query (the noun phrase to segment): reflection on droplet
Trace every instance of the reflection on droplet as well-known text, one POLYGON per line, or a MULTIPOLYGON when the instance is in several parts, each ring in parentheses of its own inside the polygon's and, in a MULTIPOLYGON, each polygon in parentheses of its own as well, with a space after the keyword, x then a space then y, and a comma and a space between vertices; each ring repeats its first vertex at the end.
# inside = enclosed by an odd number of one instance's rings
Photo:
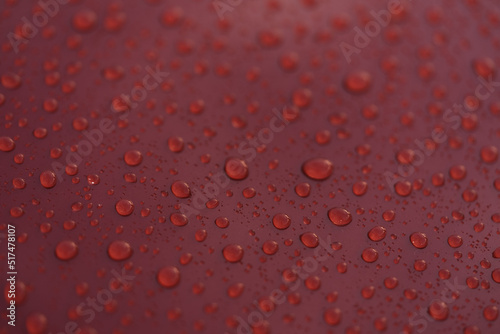
POLYGON ((342 313, 340 309, 338 308, 330 308, 325 311, 323 316, 325 321, 328 325, 334 326, 338 325, 341 321, 342 317, 342 313))

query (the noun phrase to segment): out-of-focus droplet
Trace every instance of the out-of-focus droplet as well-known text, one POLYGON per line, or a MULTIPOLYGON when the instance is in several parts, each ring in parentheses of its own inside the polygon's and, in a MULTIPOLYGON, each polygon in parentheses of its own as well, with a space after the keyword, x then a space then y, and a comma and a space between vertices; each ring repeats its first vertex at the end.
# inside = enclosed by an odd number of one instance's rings
POLYGON ((45 334, 47 330, 48 324, 47 317, 43 314, 38 312, 34 312, 34 313, 29 314, 26 319, 26 329, 28 333, 29 334, 45 334))
POLYGON ((494 146, 490 145, 491 146, 484 146, 482 147, 480 152, 481 158, 485 163, 493 163, 497 161, 498 157, 498 148, 494 146))
POLYGON ((488 305, 483 311, 483 315, 486 320, 490 321, 494 321, 498 318, 499 312, 498 307, 494 305, 488 305))
POLYGON ((97 22, 97 16, 95 12, 91 10, 87 9, 84 9, 79 11, 73 16, 72 20, 73 28, 79 32, 85 33, 90 31, 96 26, 97 22))
POLYGON ((338 308, 330 308, 325 311, 323 317, 326 323, 331 326, 335 326, 339 324, 341 321, 342 317, 342 313, 340 309, 338 308))
POLYGON ((450 168, 449 173, 450 177, 458 181, 464 179, 466 175, 466 170, 465 166, 461 165, 455 165, 450 168))
POLYGON ((245 287, 243 283, 237 283, 230 285, 228 288, 227 293, 230 298, 236 298, 240 296, 243 292, 245 287))
POLYGON ((4 88, 12 90, 16 89, 20 87, 22 83, 21 77, 18 75, 14 73, 10 72, 3 74, 0 79, 1 83, 4 88))
POLYGON ((343 82, 344 88, 349 92, 354 94, 358 94, 365 93, 370 87, 372 82, 372 78, 369 72, 360 70, 356 70, 347 74, 343 82))

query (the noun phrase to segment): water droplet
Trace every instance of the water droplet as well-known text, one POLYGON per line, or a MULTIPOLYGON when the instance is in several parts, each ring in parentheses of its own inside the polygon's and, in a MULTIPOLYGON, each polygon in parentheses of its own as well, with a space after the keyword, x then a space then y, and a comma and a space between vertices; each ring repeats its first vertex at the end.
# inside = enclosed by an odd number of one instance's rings
POLYGON ((318 236, 314 233, 310 232, 303 233, 300 237, 301 242, 307 247, 310 248, 314 248, 318 246, 319 244, 319 240, 318 236))
POLYGON ((142 162, 143 158, 141 152, 136 150, 129 150, 131 151, 127 151, 124 155, 124 160, 127 165, 132 166, 136 166, 140 164, 142 162))
POLYGON ((344 88, 349 92, 355 94, 360 94, 366 92, 370 88, 372 80, 371 76, 368 72, 360 70, 349 72, 344 79, 344 88))
POLYGON ((31 334, 45 334, 47 330, 48 322, 46 317, 44 314, 37 312, 33 313, 31 313, 26 319, 26 328, 28 333, 31 334))
POLYGON ((73 17, 72 22, 74 29, 78 31, 83 33, 91 31, 96 25, 97 23, 97 17, 96 13, 88 9, 83 9, 76 13, 73 17))
POLYGON ((375 262, 378 258, 378 251, 373 248, 366 248, 362 253, 362 258, 365 262, 370 263, 371 263, 375 262))
POLYGON ((240 261, 243 257, 244 252, 242 247, 236 244, 232 244, 225 247, 224 246, 223 253, 222 251, 224 257, 228 262, 235 263, 240 261))
POLYGON ((279 247, 277 242, 272 240, 269 240, 265 242, 262 247, 263 252, 268 255, 272 255, 276 253, 278 251, 279 247))
POLYGON ((457 181, 460 180, 464 179, 466 175, 466 170, 465 166, 461 165, 455 165, 450 168, 449 173, 450 177, 457 181))
POLYGON ((414 265, 414 269, 417 271, 421 272, 426 270, 427 268, 427 262, 425 260, 419 259, 420 260, 415 260, 414 265))
POLYGON ((176 26, 180 24, 184 18, 184 12, 182 8, 178 7, 174 7, 164 11, 161 16, 161 22, 167 27, 172 27, 176 26))
POLYGON ((412 164, 412 163, 414 160, 415 156, 415 152, 411 149, 404 149, 400 151, 399 151, 396 156, 397 161, 401 164, 406 165, 412 164))
POLYGON ((179 269, 173 266, 167 266, 161 269, 160 269, 158 273, 157 274, 157 279, 158 283, 164 287, 169 288, 175 287, 178 284, 180 280, 180 274, 179 269))
POLYGON ((397 287, 399 283, 397 278, 395 277, 388 277, 384 279, 384 286, 388 289, 393 289, 397 287))
POLYGON ((0 137, 0 151, 7 152, 8 152, 12 151, 15 147, 15 142, 9 137, 3 136, 5 137, 0 137))
POLYGON ((168 146, 171 151, 175 153, 178 153, 183 151, 184 147, 184 140, 180 137, 170 137, 168 140, 168 146))
POLYGON ((180 227, 185 225, 188 223, 188 219, 184 214, 178 213, 172 213, 170 216, 170 221, 175 225, 180 227))
POLYGON ((134 210, 134 206, 131 200, 120 199, 115 205, 116 212, 122 216, 128 216, 132 214, 134 210))
POLYGON ((319 277, 317 276, 310 276, 308 277, 307 277, 304 283, 306 287, 307 288, 312 291, 318 290, 321 286, 321 281, 319 277))
POLYGON ((486 146, 482 147, 480 152, 481 158, 485 163, 493 163, 497 161, 498 157, 498 151, 497 147, 490 145, 491 146, 486 146))
POLYGON ((329 160, 321 158, 315 158, 306 161, 302 166, 302 170, 305 175, 314 180, 324 180, 328 178, 332 174, 333 170, 333 164, 329 160))
POLYGON ((410 237, 410 240, 413 246, 419 249, 421 249, 425 248, 428 244, 428 240, 427 236, 423 233, 417 232, 413 233, 412 233, 410 237))
POLYGON ((350 212, 342 208, 333 208, 328 211, 328 216, 330 220, 334 225, 339 226, 344 226, 349 224, 352 220, 352 216, 350 212))
POLYGON ((452 235, 448 237, 448 242, 449 246, 453 248, 457 248, 461 246, 463 243, 463 242, 462 238, 458 235, 452 235))
POLYGON ((132 249, 129 243, 126 242, 121 240, 118 240, 111 242, 108 247, 108 254, 110 258, 116 261, 120 261, 125 260, 131 257, 132 253, 132 249))
POLYGON ((15 189, 24 189, 26 185, 26 183, 24 179, 20 178, 14 178, 12 182, 15 189))
POLYGON ((490 305, 484 309, 483 314, 484 318, 489 321, 493 321, 497 319, 499 314, 498 306, 490 305))
POLYGON ((408 181, 398 181, 394 186, 395 192, 399 195, 403 197, 409 196, 410 195, 412 190, 412 186, 410 182, 408 181))
POLYGON ((21 77, 15 73, 9 72, 4 74, 1 77, 1 82, 3 86, 7 89, 14 90, 20 87, 22 83, 21 77))
POLYGON ((56 256, 61 260, 69 260, 74 258, 78 253, 78 246, 72 241, 66 240, 58 243, 56 247, 55 252, 56 256))
POLYGON ((357 196, 363 196, 367 191, 368 187, 367 183, 363 181, 358 181, 360 182, 356 182, 352 187, 352 192, 357 196))
POLYGON ((174 195, 178 198, 188 198, 191 196, 191 192, 190 188, 188 184, 182 181, 175 181, 171 186, 171 190, 174 195))
POLYGON ((481 334, 481 333, 480 329, 476 326, 467 326, 464 330, 463 334, 481 334))
POLYGON ((308 183, 301 183, 297 185, 296 184, 295 190, 296 194, 301 197, 307 197, 309 196, 311 187, 310 186, 308 183))
POLYGON ((40 174, 40 181, 42 186, 48 189, 52 188, 56 185, 56 181, 57 181, 55 173, 51 171, 45 171, 40 174))
POLYGON ((236 298, 240 296, 243 293, 244 289, 244 284, 242 283, 237 283, 230 285, 228 288, 227 293, 230 298, 236 298))
POLYGON ((234 180, 241 180, 245 179, 248 175, 249 173, 247 164, 242 160, 235 158, 228 158, 225 163, 225 171, 228 177, 234 180))
POLYGON ((500 268, 498 268, 493 270, 491 275, 494 282, 499 283, 500 283, 500 268))
POLYGON ((386 230, 384 227, 380 226, 377 226, 373 228, 368 232, 368 236, 370 240, 378 242, 384 239, 386 235, 386 230))
POLYGON ((338 308, 328 308, 324 313, 324 317, 323 315, 325 322, 329 325, 334 326, 338 325, 341 321, 342 317, 342 313, 340 309, 338 308))
POLYGON ((227 228, 229 226, 229 222, 228 218, 224 217, 219 217, 215 219, 215 224, 220 228, 227 228))
POLYGON ((275 228, 282 230, 286 229, 290 226, 291 222, 291 220, 289 216, 285 214, 281 213, 279 214, 277 214, 273 217, 272 222, 275 228))
POLYGON ((483 58, 474 59, 472 66, 476 74, 486 79, 494 74, 495 70, 495 64, 493 60, 491 58, 487 57, 481 57, 483 58))
POLYGON ((434 300, 430 305, 428 309, 428 312, 431 316, 433 318, 436 320, 441 321, 447 319, 449 313, 449 309, 446 303, 440 300, 434 300))

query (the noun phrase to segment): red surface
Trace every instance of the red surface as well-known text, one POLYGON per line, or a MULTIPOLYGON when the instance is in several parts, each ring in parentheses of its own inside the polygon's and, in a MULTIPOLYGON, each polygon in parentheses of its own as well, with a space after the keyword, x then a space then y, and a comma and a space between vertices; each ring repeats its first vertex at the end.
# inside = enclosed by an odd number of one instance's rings
POLYGON ((75 1, 42 10, 33 2, 2 1, 1 8, 0 110, 1 250, 2 283, 7 267, 6 224, 16 225, 16 327, 7 326, 7 295, 2 300, 0 333, 74 333, 152 333, 495 333, 499 333, 500 219, 500 97, 499 90, 500 6, 497 1, 405 1, 403 9, 361 47, 355 28, 363 30, 375 19, 369 11, 387 10, 387 1, 235 1, 221 22, 211 1, 75 1), (47 11, 53 15, 35 33, 22 24, 47 11), (360 46, 348 63, 340 47, 342 42, 360 46), (145 96, 125 101, 117 96, 145 92, 145 96), (13 48, 11 32, 26 39, 13 48), (465 105, 474 110, 468 115, 456 107, 465 105))

